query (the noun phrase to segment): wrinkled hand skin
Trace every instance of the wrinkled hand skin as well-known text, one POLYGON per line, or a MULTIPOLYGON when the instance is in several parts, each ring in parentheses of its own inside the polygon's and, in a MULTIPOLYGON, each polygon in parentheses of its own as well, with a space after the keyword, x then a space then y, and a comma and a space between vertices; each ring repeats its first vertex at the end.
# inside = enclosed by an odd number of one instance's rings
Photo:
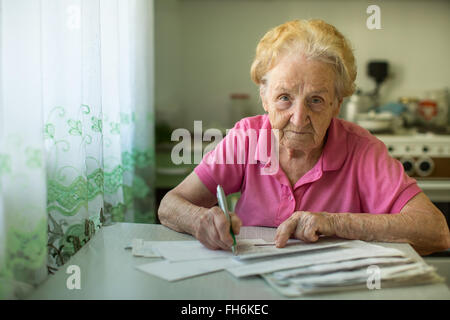
MULTIPOLYGON (((233 244, 233 240, 230 233, 230 224, 223 211, 218 207, 216 206, 204 211, 197 219, 194 236, 206 247, 213 250, 221 249, 230 251, 233 244)), ((239 234, 242 223, 236 214, 230 213, 231 220, 233 231, 235 235, 239 234)))
POLYGON ((335 232, 332 219, 330 214, 326 212, 318 212, 298 211, 295 212, 277 228, 275 239, 276 246, 280 248, 285 246, 289 238, 293 237, 306 242, 314 242, 318 240, 320 235, 331 236, 335 234, 335 232))

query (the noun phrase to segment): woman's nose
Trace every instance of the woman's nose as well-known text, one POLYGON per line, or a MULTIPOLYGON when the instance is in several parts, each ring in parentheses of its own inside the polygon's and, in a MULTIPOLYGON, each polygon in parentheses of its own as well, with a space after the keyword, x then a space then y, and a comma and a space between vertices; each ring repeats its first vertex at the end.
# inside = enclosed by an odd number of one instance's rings
POLYGON ((301 101, 303 102, 299 102, 294 106, 292 116, 291 114, 290 122, 297 127, 303 127, 306 123, 305 124, 307 117, 307 110, 305 102, 301 101))

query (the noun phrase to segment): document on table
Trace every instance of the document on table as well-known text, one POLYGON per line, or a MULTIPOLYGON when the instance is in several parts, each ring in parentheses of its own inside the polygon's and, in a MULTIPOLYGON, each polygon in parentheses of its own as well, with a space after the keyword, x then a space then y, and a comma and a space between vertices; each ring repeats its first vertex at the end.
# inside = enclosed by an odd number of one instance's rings
POLYGON ((366 258, 351 260, 333 262, 314 265, 273 272, 272 276, 276 279, 281 281, 300 276, 322 274, 330 272, 334 272, 337 270, 343 271, 348 270, 353 270, 358 268, 367 267, 371 265, 384 266, 391 265, 404 264, 408 264, 414 262, 411 258, 401 257, 372 257, 370 258, 366 258))
POLYGON ((239 264, 236 260, 228 258, 215 258, 217 259, 205 260, 196 260, 175 262, 171 262, 166 260, 150 263, 136 267, 137 269, 164 279, 170 281, 175 281, 192 277, 217 271, 239 264))
POLYGON ((140 270, 162 278, 171 281, 179 280, 215 271, 221 270, 238 266, 242 264, 241 260, 260 259, 263 257, 271 257, 278 256, 282 254, 289 254, 313 250, 324 249, 348 243, 347 241, 332 239, 325 239, 313 244, 307 244, 301 241, 290 241, 288 245, 284 248, 277 248, 273 245, 261 239, 240 239, 238 242, 238 249, 239 257, 234 256, 231 252, 220 250, 210 250, 205 247, 198 241, 146 241, 142 242, 140 238, 133 241, 133 251, 144 256, 161 256, 168 260, 154 262, 136 267, 140 270))
MULTIPOLYGON (((301 276, 290 279, 290 282, 301 287, 316 287, 335 286, 358 283, 365 283, 368 278, 367 268, 357 268, 359 269, 348 271, 341 271, 325 274, 310 276, 301 276)), ((380 273, 380 279, 387 280, 395 278, 399 276, 404 277, 408 277, 417 275, 429 270, 431 267, 424 265, 419 262, 401 265, 379 267, 380 273)))
POLYGON ((320 238, 317 242, 313 243, 307 243, 299 240, 289 241, 286 246, 282 248, 278 248, 273 244, 269 244, 269 242, 267 246, 254 245, 243 252, 237 251, 239 252, 238 259, 242 261, 245 260, 283 255, 302 252, 318 250, 334 247, 341 246, 351 241, 346 240, 331 238, 320 238))
POLYGON ((230 257, 244 260, 273 256, 316 250, 339 246, 347 243, 350 241, 338 239, 326 239, 324 238, 315 243, 306 243, 299 240, 292 241, 283 248, 278 248, 273 244, 267 242, 262 239, 241 239, 237 241, 237 251, 238 255, 234 256, 231 252, 222 250, 211 250, 205 247, 199 241, 167 241, 153 244, 152 249, 170 261, 180 261, 210 259, 230 257))
POLYGON ((327 263, 372 257, 406 257, 402 251, 392 248, 388 248, 363 242, 358 240, 353 240, 341 246, 333 248, 326 248, 322 250, 313 251, 280 257, 276 256, 242 261, 243 265, 227 268, 226 270, 236 277, 242 277, 267 273, 276 271, 327 263))
MULTIPOLYGON (((310 276, 302 276, 285 279, 280 280, 274 273, 270 273, 261 275, 269 285, 282 294, 291 297, 314 293, 343 291, 361 289, 367 289, 370 275, 367 268, 363 267, 354 270, 340 271, 329 273, 310 276)), ((380 288, 385 288, 403 285, 411 285, 435 283, 442 282, 444 279, 435 273, 435 269, 421 262, 412 262, 412 263, 393 265, 379 265, 374 263, 375 266, 379 267, 380 273, 380 288)))
MULTIPOLYGON (((219 250, 212 250, 207 248, 198 241, 162 241, 159 243, 155 242, 152 247, 157 252, 166 259, 173 262, 178 261, 198 260, 224 258, 231 258, 235 257, 231 251, 219 250)), ((255 244, 265 244, 266 242, 261 239, 244 239, 237 242, 237 252, 243 254, 252 250, 255 244)))
POLYGON ((262 239, 269 242, 273 242, 276 232, 276 228, 264 227, 260 227, 250 226, 248 227, 242 228, 239 235, 237 236, 237 240, 242 239, 262 239))
POLYGON ((439 282, 444 280, 436 274, 432 268, 407 256, 403 251, 357 240, 348 240, 323 237, 314 243, 305 243, 299 240, 290 239, 285 248, 276 248, 273 242, 276 228, 247 227, 237 238, 238 256, 234 256, 230 251, 206 249, 199 241, 145 241, 136 238, 132 243, 133 255, 147 257, 160 257, 166 259, 135 267, 137 269, 169 281, 175 281, 221 270, 225 270, 237 278, 258 275, 264 278, 274 289, 287 296, 296 296, 311 293, 348 290, 367 287, 367 268, 374 265, 380 268, 384 287, 413 284, 439 282))

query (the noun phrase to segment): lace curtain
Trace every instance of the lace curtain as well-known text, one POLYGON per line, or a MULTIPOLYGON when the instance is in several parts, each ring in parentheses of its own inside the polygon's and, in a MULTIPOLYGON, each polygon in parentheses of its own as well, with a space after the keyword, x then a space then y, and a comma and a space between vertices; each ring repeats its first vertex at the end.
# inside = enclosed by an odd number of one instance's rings
POLYGON ((155 221, 153 185, 154 150, 153 73, 153 1, 143 0, 0 0, 0 298, 22 297, 64 263, 89 240, 102 225, 117 221, 144 222, 151 223, 155 221))

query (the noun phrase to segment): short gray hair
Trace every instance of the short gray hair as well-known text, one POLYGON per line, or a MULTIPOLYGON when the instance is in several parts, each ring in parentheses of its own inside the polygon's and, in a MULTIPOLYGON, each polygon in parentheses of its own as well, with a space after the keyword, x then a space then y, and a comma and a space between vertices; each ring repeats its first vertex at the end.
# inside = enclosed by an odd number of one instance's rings
POLYGON ((336 75, 335 91, 336 95, 339 99, 352 95, 355 90, 355 86, 354 82, 357 74, 353 51, 347 39, 333 26, 321 20, 294 20, 283 24, 271 30, 265 34, 259 43, 256 50, 256 55, 251 68, 251 75, 252 79, 256 84, 264 86, 267 74, 279 61, 284 55, 292 53, 297 53, 305 55, 307 59, 314 59, 331 65, 336 75))

